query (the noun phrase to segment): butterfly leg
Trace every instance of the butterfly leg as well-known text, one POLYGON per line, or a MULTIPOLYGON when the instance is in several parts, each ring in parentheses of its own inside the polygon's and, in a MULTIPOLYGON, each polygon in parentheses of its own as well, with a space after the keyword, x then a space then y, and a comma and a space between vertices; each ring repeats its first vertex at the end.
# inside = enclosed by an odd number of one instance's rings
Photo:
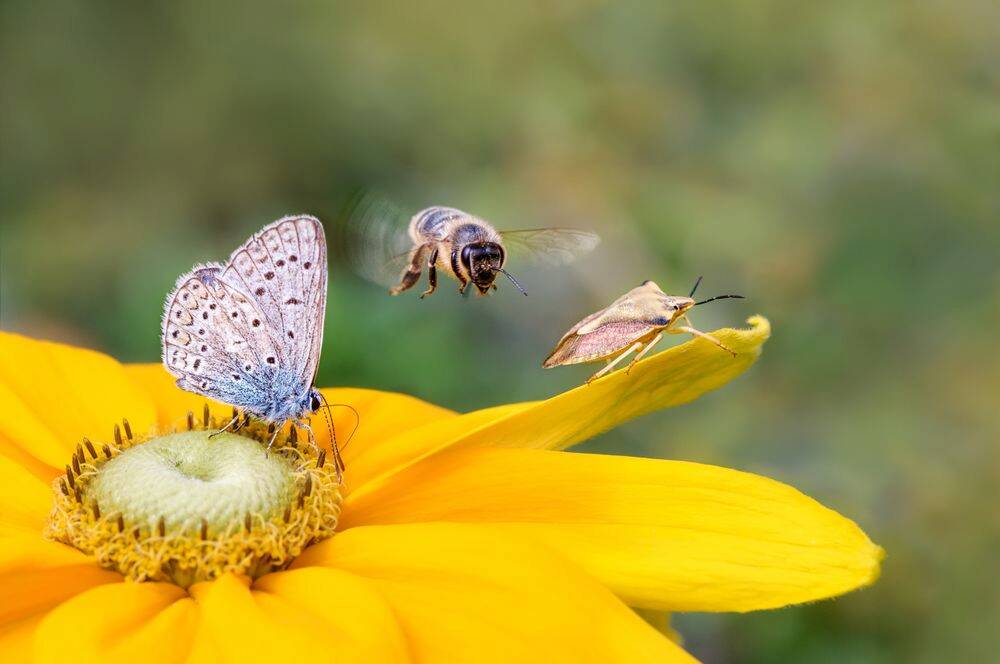
POLYGON ((213 438, 231 429, 236 431, 242 428, 242 414, 237 413, 227 425, 220 430, 209 434, 209 439, 213 438))
POLYGON ((737 353, 725 345, 720 341, 711 335, 700 331, 690 326, 680 326, 673 329, 679 332, 685 332, 693 335, 697 337, 703 338, 711 342, 716 345, 721 349, 730 353, 735 357, 737 353))
POLYGON ((626 369, 626 375, 630 374, 632 368, 663 338, 663 333, 661 332, 643 346, 643 347, 634 357, 626 369))
POLYGON ((269 452, 273 445, 277 437, 281 431, 284 425, 284 421, 281 424, 274 427, 274 431, 272 436, 267 446, 267 452, 269 452))
POLYGON ((414 250, 410 263, 405 272, 403 273, 400 284, 390 290, 391 295, 397 295, 413 287, 418 281, 423 269, 424 256, 431 244, 424 244, 414 250))
MULTIPOLYGON (((335 431, 331 440, 331 446, 333 454, 336 474, 338 482, 342 482, 342 472, 346 469, 336 441, 336 435, 335 431)), ((308 440, 315 450, 320 449, 317 443, 311 426, 308 422, 300 421, 296 421, 295 424, 306 430, 308 435, 308 440)))
POLYGON ((431 252, 427 262, 428 276, 428 289, 421 294, 421 299, 431 294, 436 290, 437 284, 437 277, 436 264, 439 253, 438 247, 435 247, 431 252))
POLYGON ((611 361, 603 368, 588 379, 586 384, 589 384, 603 376, 612 370, 629 355, 643 346, 642 342, 635 342, 633 345, 624 351, 617 357, 611 361))

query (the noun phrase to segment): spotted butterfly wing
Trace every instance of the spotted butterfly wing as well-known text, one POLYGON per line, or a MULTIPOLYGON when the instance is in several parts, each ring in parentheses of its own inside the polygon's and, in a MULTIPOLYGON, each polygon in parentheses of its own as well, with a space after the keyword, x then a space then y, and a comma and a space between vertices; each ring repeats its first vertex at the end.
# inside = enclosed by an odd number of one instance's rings
POLYGON ((284 217, 259 231, 233 252, 226 264, 213 263, 199 266, 181 277, 166 300, 163 324, 163 363, 181 388, 243 408, 260 417, 277 421, 305 414, 321 350, 326 301, 327 257, 324 230, 318 219, 308 216, 284 217))

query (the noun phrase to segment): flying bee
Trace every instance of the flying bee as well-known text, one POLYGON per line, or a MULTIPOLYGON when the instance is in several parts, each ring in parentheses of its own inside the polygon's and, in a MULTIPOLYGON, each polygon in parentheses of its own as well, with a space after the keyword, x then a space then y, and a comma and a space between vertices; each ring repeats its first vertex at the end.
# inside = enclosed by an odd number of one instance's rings
POLYGON ((576 229, 555 228, 509 231, 499 231, 489 222, 457 209, 439 206, 429 207, 413 215, 404 234, 402 220, 391 207, 380 201, 367 201, 354 216, 350 228, 353 238, 349 243, 355 248, 353 259, 359 272, 375 282, 391 286, 390 293, 396 295, 415 287, 426 267, 428 286, 421 298, 433 293, 437 288, 439 271, 456 280, 463 295, 471 284, 481 296, 497 289, 496 278, 502 273, 523 295, 528 294, 507 268, 508 249, 531 259, 552 264, 565 264, 596 247, 601 240, 596 234, 576 229))
POLYGON ((613 302, 610 306, 587 317, 571 328, 558 343, 555 349, 543 363, 544 368, 606 360, 608 364, 588 379, 588 384, 608 373, 633 352, 637 353, 627 368, 626 373, 662 339, 664 334, 687 333, 707 340, 735 357, 736 353, 713 336, 695 329, 687 315, 692 307, 719 299, 734 298, 743 299, 742 295, 722 295, 696 302, 692 297, 701 281, 700 276, 687 297, 666 295, 655 282, 648 280, 613 302))

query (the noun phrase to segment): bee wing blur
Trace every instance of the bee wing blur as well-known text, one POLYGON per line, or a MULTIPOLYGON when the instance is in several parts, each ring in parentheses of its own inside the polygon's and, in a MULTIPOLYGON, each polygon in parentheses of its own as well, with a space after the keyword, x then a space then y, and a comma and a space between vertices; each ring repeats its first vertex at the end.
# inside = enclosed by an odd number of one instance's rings
POLYGON ((505 231, 501 232, 504 243, 515 248, 512 254, 516 257, 524 256, 534 261, 554 265, 566 265, 578 257, 591 251, 600 243, 600 237, 593 232, 566 228, 546 228, 540 229, 505 231))
POLYGON ((380 286, 391 287, 398 283, 402 272, 409 260, 414 245, 408 234, 410 215, 386 198, 372 194, 365 194, 352 208, 345 223, 343 244, 346 257, 353 271, 360 276, 380 286))

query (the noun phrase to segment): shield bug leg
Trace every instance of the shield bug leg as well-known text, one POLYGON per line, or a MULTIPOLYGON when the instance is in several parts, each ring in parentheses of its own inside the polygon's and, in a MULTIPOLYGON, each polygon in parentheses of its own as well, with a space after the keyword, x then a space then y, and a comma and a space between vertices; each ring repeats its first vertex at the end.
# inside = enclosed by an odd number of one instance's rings
POLYGON ((642 342, 636 342, 611 361, 603 368, 588 379, 587 382, 589 384, 605 375, 612 370, 627 357, 632 353, 639 349, 643 346, 642 342))
POLYGON ((636 355, 629 364, 625 371, 626 375, 630 374, 632 369, 663 337, 663 333, 661 332, 648 342, 645 345, 636 355))
POLYGON ((435 247, 429 256, 427 265, 428 273, 428 289, 421 294, 421 299, 431 294, 436 290, 437 284, 437 277, 436 264, 439 253, 438 247, 435 247))
POLYGON ((700 331, 690 326, 681 326, 672 329, 678 332, 685 332, 707 340, 718 346, 721 349, 730 353, 735 357, 737 353, 709 334, 700 331))

